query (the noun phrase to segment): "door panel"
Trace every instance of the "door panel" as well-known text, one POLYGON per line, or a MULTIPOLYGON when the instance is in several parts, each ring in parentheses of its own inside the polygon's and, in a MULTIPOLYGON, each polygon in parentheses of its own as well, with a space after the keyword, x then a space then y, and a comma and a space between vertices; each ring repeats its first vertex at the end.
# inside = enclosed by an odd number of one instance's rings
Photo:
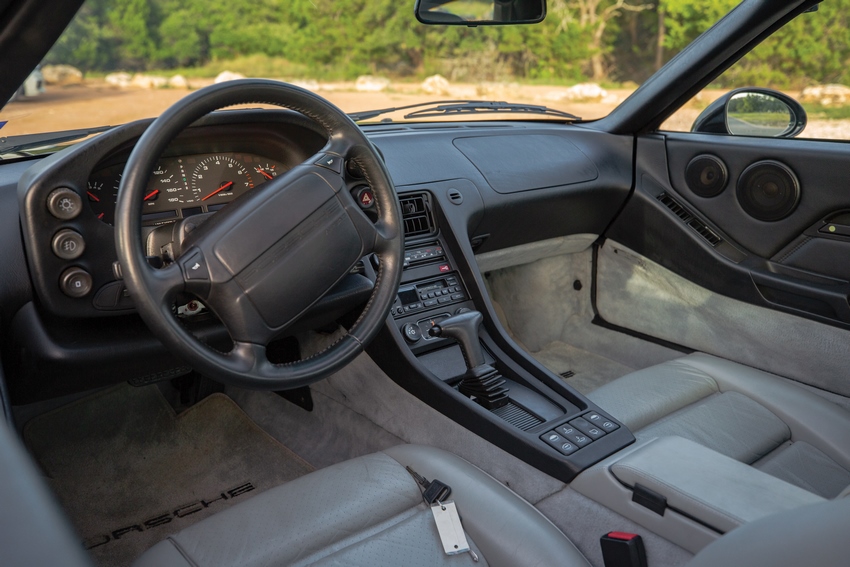
POLYGON ((850 189, 843 180, 850 177, 850 145, 809 141, 744 139, 686 134, 665 136, 658 134, 638 138, 635 190, 624 209, 605 234, 607 241, 597 255, 597 308, 601 318, 612 323, 836 391, 849 392, 844 369, 850 362, 850 302, 850 236, 850 215, 850 189), (785 163, 799 178, 801 191, 797 208, 781 221, 767 222, 750 217, 737 201, 736 186, 741 173, 754 162, 766 159, 785 163), (712 198, 700 197, 687 186, 684 173, 694 156, 712 154, 725 162, 729 180, 723 192, 712 198))
POLYGON ((770 258, 817 222, 850 207, 850 144, 807 140, 783 140, 744 138, 720 135, 672 134, 665 134, 671 187, 699 212, 703 214, 747 250, 763 258, 770 258), (739 202, 737 194, 738 182, 744 170, 753 164, 765 160, 775 161, 789 167, 799 180, 800 190, 799 203, 793 212, 784 219, 773 222, 760 221, 746 213, 739 202), (700 197, 689 188, 685 177, 689 162, 695 157, 704 154, 716 156, 726 164, 729 178, 725 188, 718 196, 708 198, 700 197))

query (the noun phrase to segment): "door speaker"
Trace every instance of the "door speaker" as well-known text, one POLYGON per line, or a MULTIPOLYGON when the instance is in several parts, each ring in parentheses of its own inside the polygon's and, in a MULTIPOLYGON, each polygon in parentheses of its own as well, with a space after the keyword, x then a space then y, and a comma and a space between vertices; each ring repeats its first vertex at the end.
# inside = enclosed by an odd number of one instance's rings
POLYGON ((754 163, 744 170, 738 181, 737 188, 737 197, 740 204, 747 214, 759 220, 766 221, 776 221, 786 217, 796 208, 800 197, 800 185, 795 173, 785 165, 775 161, 766 160, 754 163))
POLYGON ((720 194, 725 188, 727 183, 728 177, 727 169, 723 161, 715 156, 706 154, 695 157, 688 163, 685 174, 686 182, 691 191, 699 196, 707 198, 714 197, 720 194))

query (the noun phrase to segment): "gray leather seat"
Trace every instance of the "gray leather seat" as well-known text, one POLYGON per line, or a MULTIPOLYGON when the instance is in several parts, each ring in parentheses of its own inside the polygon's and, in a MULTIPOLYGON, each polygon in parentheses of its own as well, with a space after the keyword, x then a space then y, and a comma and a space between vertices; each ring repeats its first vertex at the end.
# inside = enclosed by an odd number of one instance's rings
POLYGON ((455 455, 430 447, 403 445, 325 468, 263 493, 192 526, 154 546, 135 562, 137 567, 298 565, 429 566, 445 565, 508 566, 589 566, 584 557, 551 522, 525 501, 484 472, 455 455), (450 499, 456 502, 470 545, 480 558, 477 564, 469 553, 448 557, 443 551, 431 511, 424 505, 419 488, 404 466, 408 466, 430 480, 437 478, 453 487, 450 499))
POLYGON ((688 356, 629 374, 590 393, 588 397, 631 429, 639 440, 672 435, 686 438, 826 498, 835 498, 850 485, 850 413, 825 399, 774 375, 705 354, 693 354, 688 356))

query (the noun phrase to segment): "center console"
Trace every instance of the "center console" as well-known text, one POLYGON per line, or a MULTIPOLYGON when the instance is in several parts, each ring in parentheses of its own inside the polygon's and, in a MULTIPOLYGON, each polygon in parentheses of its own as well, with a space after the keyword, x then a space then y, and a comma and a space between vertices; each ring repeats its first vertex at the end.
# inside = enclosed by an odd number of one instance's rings
POLYGON ((384 330, 367 351, 400 385, 430 405, 487 440, 564 482, 570 482, 577 474, 634 442, 632 433, 519 349, 499 326, 468 241, 455 238, 456 231, 448 229, 452 221, 445 213, 459 212, 460 208, 444 210, 440 196, 456 194, 463 181, 432 184, 426 190, 401 193, 400 200, 406 234, 404 265, 399 291, 384 330), (463 327, 463 331, 441 332, 444 327, 463 327))

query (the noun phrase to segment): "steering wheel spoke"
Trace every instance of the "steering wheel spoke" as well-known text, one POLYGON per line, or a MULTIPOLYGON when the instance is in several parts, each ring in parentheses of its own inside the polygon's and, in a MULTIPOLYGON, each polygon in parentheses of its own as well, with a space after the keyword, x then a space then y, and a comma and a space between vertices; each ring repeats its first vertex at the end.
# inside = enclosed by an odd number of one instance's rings
POLYGON ((179 265, 175 263, 162 268, 157 269, 153 268, 147 268, 147 281, 152 295, 160 298, 162 305, 170 307, 178 293, 185 290, 186 284, 184 277, 179 265))

